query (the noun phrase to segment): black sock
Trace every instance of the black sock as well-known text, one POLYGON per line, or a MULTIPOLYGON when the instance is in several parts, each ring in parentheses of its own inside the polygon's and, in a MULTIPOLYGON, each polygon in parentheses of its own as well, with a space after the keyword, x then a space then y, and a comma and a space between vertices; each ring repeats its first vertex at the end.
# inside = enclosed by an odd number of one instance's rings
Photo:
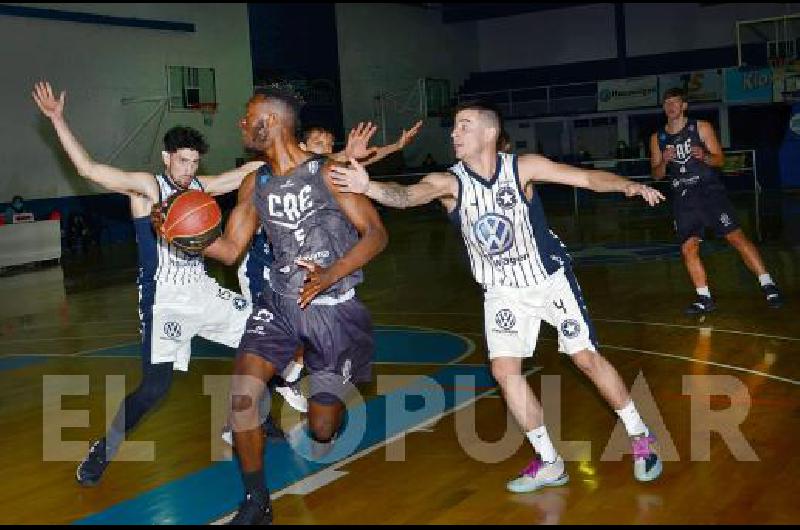
POLYGON ((254 472, 243 472, 242 475, 246 493, 258 501, 263 503, 268 497, 268 492, 265 484, 263 470, 259 470, 254 472))

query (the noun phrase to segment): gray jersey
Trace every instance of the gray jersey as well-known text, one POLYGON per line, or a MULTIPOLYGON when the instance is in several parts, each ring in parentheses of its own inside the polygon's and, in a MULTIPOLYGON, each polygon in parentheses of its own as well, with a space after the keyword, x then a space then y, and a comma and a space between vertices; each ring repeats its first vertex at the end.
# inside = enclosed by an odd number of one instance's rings
MULTIPOLYGON (((274 260, 271 269, 271 288, 283 296, 298 297, 307 270, 294 262, 298 258, 314 262, 323 267, 329 267, 346 253, 358 242, 359 236, 355 228, 339 207, 337 202, 326 185, 321 171, 326 159, 322 157, 313 157, 284 176, 274 176, 268 164, 261 167, 256 174, 254 201, 264 230, 273 248, 274 260)), ((363 273, 359 270, 339 280, 321 295, 326 296, 339 296, 349 291, 363 280, 363 273)))

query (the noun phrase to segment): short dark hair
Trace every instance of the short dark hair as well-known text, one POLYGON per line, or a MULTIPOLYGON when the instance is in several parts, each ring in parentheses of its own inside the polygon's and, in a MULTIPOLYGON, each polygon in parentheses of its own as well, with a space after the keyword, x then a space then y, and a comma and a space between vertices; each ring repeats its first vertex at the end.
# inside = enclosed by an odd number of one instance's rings
POLYGON ((278 101, 287 110, 291 116, 293 123, 297 123, 300 111, 305 104, 305 102, 302 96, 290 82, 282 81, 266 85, 257 87, 251 100, 262 99, 269 99, 278 101))
POLYGON ((461 103, 455 107, 453 117, 463 110, 473 110, 477 111, 483 116, 488 118, 491 124, 497 128, 499 135, 503 128, 503 118, 498 108, 493 103, 483 100, 475 100, 461 103))
POLYGON ((193 128, 180 126, 175 126, 167 131, 163 139, 165 152, 174 153, 179 149, 185 148, 194 150, 202 155, 209 151, 209 147, 201 133, 193 128))
POLYGON ((335 138, 334 133, 329 129, 323 126, 319 125, 313 125, 307 127, 303 129, 302 136, 303 142, 306 143, 308 142, 312 134, 316 132, 316 133, 329 134, 335 138))
POLYGON ((688 101, 686 92, 683 88, 679 87, 673 87, 666 90, 663 97, 662 102, 674 97, 678 97, 684 102, 688 101))

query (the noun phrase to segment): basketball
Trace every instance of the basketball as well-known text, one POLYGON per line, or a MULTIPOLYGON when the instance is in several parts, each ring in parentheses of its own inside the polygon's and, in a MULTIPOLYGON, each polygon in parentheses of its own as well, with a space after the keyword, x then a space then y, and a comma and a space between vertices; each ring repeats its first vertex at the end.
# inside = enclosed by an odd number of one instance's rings
POLYGON ((161 232, 167 241, 187 252, 200 252, 214 241, 221 233, 221 226, 222 214, 218 204, 212 196, 199 190, 186 190, 173 194, 166 202, 163 209, 163 220, 161 232))

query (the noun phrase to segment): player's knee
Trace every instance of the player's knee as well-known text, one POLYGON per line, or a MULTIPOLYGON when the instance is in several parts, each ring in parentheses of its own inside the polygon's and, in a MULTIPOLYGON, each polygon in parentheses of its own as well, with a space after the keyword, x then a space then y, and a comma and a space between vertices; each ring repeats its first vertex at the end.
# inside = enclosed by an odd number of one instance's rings
POLYGON ((586 349, 587 350, 582 350, 572 355, 571 357, 574 363, 583 373, 588 374, 596 372, 601 359, 599 354, 593 351, 586 349))
POLYGON ((253 407, 254 400, 250 395, 246 394, 235 394, 231 396, 231 408, 232 412, 236 413, 240 413, 247 412, 251 410, 255 410, 255 407, 253 407))
POLYGON ((692 238, 682 243, 681 249, 682 253, 685 258, 690 258, 695 257, 699 255, 700 243, 696 238, 692 238))
POLYGON ((312 435, 316 441, 325 443, 331 441, 338 430, 338 423, 333 418, 325 417, 315 417, 313 418, 309 418, 309 428, 312 435))
POLYGON ((519 370, 515 363, 509 362, 501 358, 500 359, 496 359, 492 362, 491 367, 492 374, 495 380, 502 386, 506 385, 511 378, 521 375, 519 370))
POLYGON ((149 381, 140 385, 136 392, 139 401, 146 407, 151 407, 163 399, 166 395, 170 387, 169 383, 149 381))

